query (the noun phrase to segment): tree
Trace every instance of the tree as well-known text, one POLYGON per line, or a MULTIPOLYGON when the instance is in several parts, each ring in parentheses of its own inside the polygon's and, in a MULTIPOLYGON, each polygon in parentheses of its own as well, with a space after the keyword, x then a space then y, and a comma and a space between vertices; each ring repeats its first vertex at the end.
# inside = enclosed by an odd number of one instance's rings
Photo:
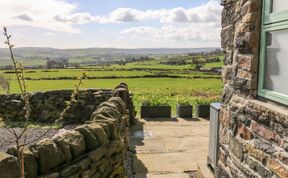
POLYGON ((200 59, 192 59, 192 63, 195 64, 194 69, 195 70, 199 71, 200 69, 201 71, 201 68, 205 67, 205 61, 200 59))

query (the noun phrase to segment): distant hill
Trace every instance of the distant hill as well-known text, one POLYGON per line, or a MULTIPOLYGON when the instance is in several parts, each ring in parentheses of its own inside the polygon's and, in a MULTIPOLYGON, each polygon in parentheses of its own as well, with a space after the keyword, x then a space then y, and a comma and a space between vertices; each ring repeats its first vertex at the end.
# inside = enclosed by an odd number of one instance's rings
MULTIPOLYGON (((49 48, 27 47, 22 48, 14 48, 14 55, 16 59, 26 61, 31 61, 36 60, 34 61, 45 60, 47 57, 52 58, 64 58, 62 57, 69 58, 90 58, 97 60, 101 59, 102 60, 113 60, 119 58, 128 56, 159 55, 179 54, 205 52, 209 52, 219 48, 150 48, 128 49, 106 48, 96 48, 74 49, 59 49, 49 48)), ((6 64, 6 60, 9 64, 9 53, 8 49, 0 48, 0 65, 6 64)))

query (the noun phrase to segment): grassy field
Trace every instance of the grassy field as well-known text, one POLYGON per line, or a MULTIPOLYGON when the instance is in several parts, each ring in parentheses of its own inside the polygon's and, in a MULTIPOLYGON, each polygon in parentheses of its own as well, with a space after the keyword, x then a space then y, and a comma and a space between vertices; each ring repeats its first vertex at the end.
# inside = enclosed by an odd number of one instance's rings
MULTIPOLYGON (((56 69, 50 70, 43 70, 37 69, 39 70, 27 70, 24 74, 26 78, 38 79, 45 78, 50 78, 69 77, 77 77, 81 76, 81 72, 85 72, 84 71, 88 73, 89 77, 120 77, 139 76, 150 75, 153 73, 146 71, 126 71, 128 70, 122 71, 95 71, 87 69, 60 69, 54 70, 56 69)), ((14 73, 7 73, 7 71, 5 71, 4 75, 10 79, 15 81, 16 77, 14 73)))
MULTIPOLYGON (((203 97, 208 98, 210 97, 215 98, 220 97, 223 86, 219 75, 207 72, 193 71, 194 66, 190 64, 188 65, 168 65, 160 64, 160 60, 128 63, 125 65, 97 66, 80 69, 56 69, 46 70, 42 69, 32 70, 25 70, 25 77, 32 79, 27 81, 27 88, 29 92, 38 91, 58 90, 63 89, 72 89, 77 82, 75 79, 63 80, 63 77, 79 77, 83 71, 87 72, 89 77, 96 77, 100 79, 90 79, 85 81, 85 85, 81 88, 113 88, 121 82, 127 83, 130 91, 132 91, 134 95, 134 102, 138 113, 140 113, 140 107, 143 102, 156 96, 157 97, 167 101, 173 107, 173 115, 175 111, 177 100, 184 98, 195 105, 196 99, 203 97), (159 75, 178 76, 183 78, 160 78, 159 75), (155 76, 152 78, 143 77, 148 75, 153 75, 155 76), (132 77, 139 77, 137 78, 130 78, 132 77), (104 77, 108 79, 102 79, 104 77)), ((0 71, 4 76, 10 80, 10 93, 19 93, 15 74, 10 71, 0 71)), ((218 67, 222 66, 224 62, 209 63, 205 64, 205 68, 218 67)))
MULTIPOLYGON (((202 96, 220 96, 222 88, 221 80, 217 79, 189 79, 157 78, 151 78, 129 79, 122 78, 118 79, 107 79, 85 80, 83 88, 113 88, 119 84, 120 82, 124 82, 128 84, 130 90, 133 92, 135 105, 138 112, 140 111, 139 109, 142 102, 148 99, 149 97, 154 96, 165 98, 173 108, 173 112, 175 115, 175 110, 177 99, 185 98, 189 100, 195 104, 195 99, 202 96)), ((77 82, 77 80, 39 80, 35 81, 27 81, 28 91, 44 91, 66 89, 72 89, 77 82)), ((11 82, 11 93, 18 93, 19 91, 15 80, 11 82)))

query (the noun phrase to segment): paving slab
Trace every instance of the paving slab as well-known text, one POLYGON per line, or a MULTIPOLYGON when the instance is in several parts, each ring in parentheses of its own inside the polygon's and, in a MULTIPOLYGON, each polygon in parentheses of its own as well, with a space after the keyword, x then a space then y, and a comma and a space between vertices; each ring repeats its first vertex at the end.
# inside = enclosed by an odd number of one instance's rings
POLYGON ((187 120, 179 118, 178 119, 172 118, 174 119, 159 119, 155 120, 151 119, 140 119, 137 125, 131 128, 130 143, 130 149, 135 151, 136 153, 133 157, 133 168, 135 173, 134 177, 137 178, 147 177, 158 178, 179 178, 191 177, 187 172, 197 172, 197 162, 205 162, 207 158, 209 135, 209 121, 202 119, 187 120))

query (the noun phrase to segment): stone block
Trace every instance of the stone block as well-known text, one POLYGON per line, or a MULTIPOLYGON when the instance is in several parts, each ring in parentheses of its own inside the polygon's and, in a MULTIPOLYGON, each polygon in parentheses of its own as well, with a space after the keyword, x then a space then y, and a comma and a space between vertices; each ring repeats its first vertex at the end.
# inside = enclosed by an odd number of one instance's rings
POLYGON ((53 140, 49 139, 45 139, 37 143, 35 147, 33 147, 33 152, 37 160, 39 171, 42 175, 43 174, 52 169, 60 165, 65 162, 65 157, 61 149, 53 140))
POLYGON ((38 165, 35 158, 33 153, 27 148, 25 148, 24 151, 24 160, 25 174, 25 178, 33 178, 37 177, 38 171, 38 165))
POLYGON ((101 146, 95 150, 89 153, 88 156, 89 158, 95 162, 96 161, 100 160, 106 153, 107 149, 107 145, 103 145, 101 146))
POLYGON ((221 72, 223 83, 231 85, 235 84, 234 83, 234 82, 236 75, 236 67, 234 66, 226 66, 222 67, 222 74, 221 72))
POLYGON ((19 167, 18 163, 17 158, 11 155, 4 153, 0 152, 0 168, 1 172, 0 174, 0 178, 17 178, 19 174, 19 167))
MULTIPOLYGON (((28 147, 25 147, 24 150, 24 160, 25 174, 25 178, 33 178, 37 177, 38 171, 38 167, 37 162, 35 158, 33 153, 30 151, 28 147)), ((7 153, 16 157, 17 157, 17 152, 16 147, 12 147, 8 149, 6 153, 7 153)))
POLYGON ((288 176, 288 172, 287 165, 285 166, 277 161, 275 160, 271 160, 271 158, 268 162, 268 166, 273 172, 274 173, 281 178, 287 178, 288 176))
POLYGON ((234 34, 234 29, 233 25, 229 25, 229 26, 224 27, 221 32, 221 44, 222 48, 227 49, 225 48, 232 47, 233 45, 233 43, 234 39, 232 34, 234 34))
POLYGON ((221 5, 223 6, 229 4, 235 3, 235 2, 239 0, 221 0, 221 5))
POLYGON ((288 151, 288 140, 287 139, 283 139, 282 142, 281 146, 287 153, 288 151))
POLYGON ((115 140, 119 139, 118 129, 119 127, 118 123, 114 121, 106 120, 98 120, 97 124, 102 125, 100 126, 106 127, 103 125, 106 125, 109 129, 109 140, 115 140))
POLYGON ((60 171, 60 175, 63 177, 68 177, 74 175, 79 169, 79 167, 75 164, 73 164, 71 165, 61 169, 60 171))
MULTIPOLYGON (((241 171, 241 175, 244 175, 245 178, 247 177, 252 178, 257 178, 259 177, 257 173, 248 167, 246 163, 244 162, 242 162, 234 156, 232 155, 231 154, 231 159, 234 165, 237 169, 241 171)), ((234 174, 234 177, 237 177, 237 174, 234 174)), ((228 165, 229 167, 229 162, 228 165)))
POLYGON ((46 175, 40 176, 40 178, 60 178, 60 176, 59 172, 53 172, 55 173, 51 173, 46 175))
POLYGON ((125 168, 124 170, 123 166, 121 166, 115 169, 114 170, 109 176, 109 178, 113 178, 118 175, 123 175, 125 172, 125 168))
POLYGON ((264 152, 260 150, 255 148, 253 145, 249 144, 245 143, 247 144, 244 144, 244 153, 246 153, 246 154, 251 156, 262 163, 264 165, 266 164, 267 160, 269 157, 269 155, 264 152))
POLYGON ((221 21, 222 27, 225 27, 229 25, 233 25, 235 22, 235 18, 236 20, 238 16, 240 15, 236 13, 236 8, 235 4, 228 4, 224 6, 222 13, 221 21))
POLYGON ((95 162, 94 162, 90 165, 91 169, 98 169, 99 166, 105 164, 103 165, 107 165, 109 163, 109 159, 104 157, 104 158, 101 159, 95 162))
POLYGON ((234 94, 234 90, 235 91, 231 86, 227 85, 225 85, 223 90, 222 97, 222 103, 224 104, 228 104, 234 94))
POLYGON ((247 156, 246 161, 247 164, 250 168, 251 169, 255 171, 260 175, 263 177, 268 178, 272 177, 272 172, 266 168, 265 168, 261 162, 259 162, 255 159, 249 156, 247 156))
POLYGON ((232 160, 228 157, 227 160, 227 167, 229 168, 229 172, 230 172, 233 178, 235 177, 240 178, 246 178, 246 176, 241 172, 242 171, 238 169, 232 160))
POLYGON ((235 137, 237 133, 238 119, 238 113, 236 112, 230 112, 230 117, 229 121, 230 121, 229 123, 231 131, 233 136, 235 137))
POLYGON ((256 28, 254 24, 244 23, 238 23, 236 28, 237 30, 237 34, 241 35, 242 36, 247 32, 253 32, 257 29, 256 28))
POLYGON ((243 144, 238 140, 236 138, 230 137, 230 140, 229 145, 232 153, 241 161, 243 160, 244 153, 243 152, 243 144))
POLYGON ((113 170, 113 166, 110 164, 109 164, 101 175, 101 177, 108 177, 111 173, 113 170))
POLYGON ((68 145, 73 159, 77 158, 85 153, 86 149, 86 145, 85 142, 84 137, 80 132, 72 130, 64 130, 63 132, 54 136, 54 141, 61 147, 65 147, 68 145))
POLYGON ((253 12, 257 12, 259 9, 259 2, 257 1, 252 0, 254 1, 247 1, 241 8, 241 14, 242 16, 246 14, 252 13, 253 12))
POLYGON ((103 173, 108 166, 110 164, 111 164, 110 160, 108 159, 103 159, 106 161, 102 161, 101 165, 99 165, 99 168, 98 168, 101 173, 103 173))
POLYGON ((92 123, 92 124, 87 125, 98 140, 101 145, 106 144, 109 142, 108 137, 106 133, 102 127, 102 126, 96 123, 92 123))
POLYGON ((80 174, 81 173, 77 173, 73 175, 68 177, 69 178, 79 178, 80 174))
POLYGON ((237 132, 240 137, 245 140, 252 140, 254 138, 253 134, 244 124, 238 123, 238 128, 237 132))
POLYGON ((126 105, 124 101, 119 97, 111 97, 109 100, 109 102, 113 103, 118 109, 121 113, 125 113, 126 111, 126 105))
POLYGON ((219 129, 219 140, 220 144, 227 145, 229 144, 230 137, 230 133, 227 128, 226 128, 221 125, 219 129))
POLYGON ((117 153, 121 151, 122 150, 124 150, 124 146, 123 143, 120 142, 122 141, 116 140, 112 141, 111 141, 108 146, 107 154, 106 154, 108 157, 112 155, 113 153, 117 153))
POLYGON ((97 172, 90 177, 91 178, 101 178, 101 174, 98 172, 97 172))
POLYGON ((240 33, 236 35, 235 41, 234 42, 234 46, 238 48, 240 52, 245 54, 249 53, 252 53, 255 48, 258 48, 258 44, 259 36, 256 32, 245 32, 244 35, 240 33))
POLYGON ((218 159, 224 164, 226 164, 226 156, 227 156, 225 151, 220 147, 219 148, 219 153, 218 151, 219 156, 218 154, 218 159))
POLYGON ((76 165, 81 169, 79 170, 83 170, 82 171, 87 169, 89 166, 91 162, 92 161, 88 158, 84 158, 80 160, 75 163, 75 165, 76 165))
POLYGON ((256 23, 256 22, 258 19, 259 13, 255 12, 251 13, 247 13, 243 16, 242 21, 242 22, 247 23, 256 23))
POLYGON ((218 160, 218 162, 215 173, 215 177, 224 178, 228 178, 232 177, 230 174, 229 168, 224 165, 220 162, 218 160))
POLYGON ((257 69, 257 65, 255 57, 253 55, 245 54, 238 54, 237 56, 238 68, 239 66, 242 70, 243 69, 250 71, 254 71, 254 73, 257 69))
POLYGON ((101 106, 103 107, 99 107, 94 114, 96 115, 101 114, 106 117, 112 119, 119 120, 121 117, 121 113, 117 110, 115 108, 106 106, 101 106))
POLYGON ((123 161, 124 159, 124 154, 118 154, 114 155, 111 159, 111 161, 113 165, 123 161))
POLYGON ((265 152, 266 153, 271 155, 272 154, 276 152, 275 147, 270 143, 269 142, 265 142, 259 139, 255 139, 254 141, 255 147, 256 148, 265 152))
POLYGON ((277 153, 276 152, 276 156, 283 164, 288 165, 288 152, 282 152, 284 151, 277 153))
POLYGON ((265 139, 269 141, 272 141, 278 144, 280 144, 281 140, 279 136, 280 135, 278 135, 273 131, 260 124, 256 123, 258 122, 253 122, 251 126, 251 130, 258 135, 265 139))
POLYGON ((91 176, 95 174, 97 170, 98 169, 90 169, 88 170, 87 170, 81 174, 81 178, 91 178, 91 176))
POLYGON ((230 120, 229 122, 230 118, 230 113, 228 109, 229 108, 223 108, 223 106, 220 113, 220 117, 219 121, 224 127, 229 128, 230 126, 230 120))
POLYGON ((86 148, 88 150, 92 150, 98 148, 100 146, 100 142, 99 141, 92 132, 87 125, 84 125, 77 127, 75 130, 81 133, 84 137, 86 148))
POLYGON ((273 121, 271 121, 270 124, 269 128, 270 126, 271 130, 275 131, 275 132, 283 137, 284 137, 285 127, 280 123, 273 121))

